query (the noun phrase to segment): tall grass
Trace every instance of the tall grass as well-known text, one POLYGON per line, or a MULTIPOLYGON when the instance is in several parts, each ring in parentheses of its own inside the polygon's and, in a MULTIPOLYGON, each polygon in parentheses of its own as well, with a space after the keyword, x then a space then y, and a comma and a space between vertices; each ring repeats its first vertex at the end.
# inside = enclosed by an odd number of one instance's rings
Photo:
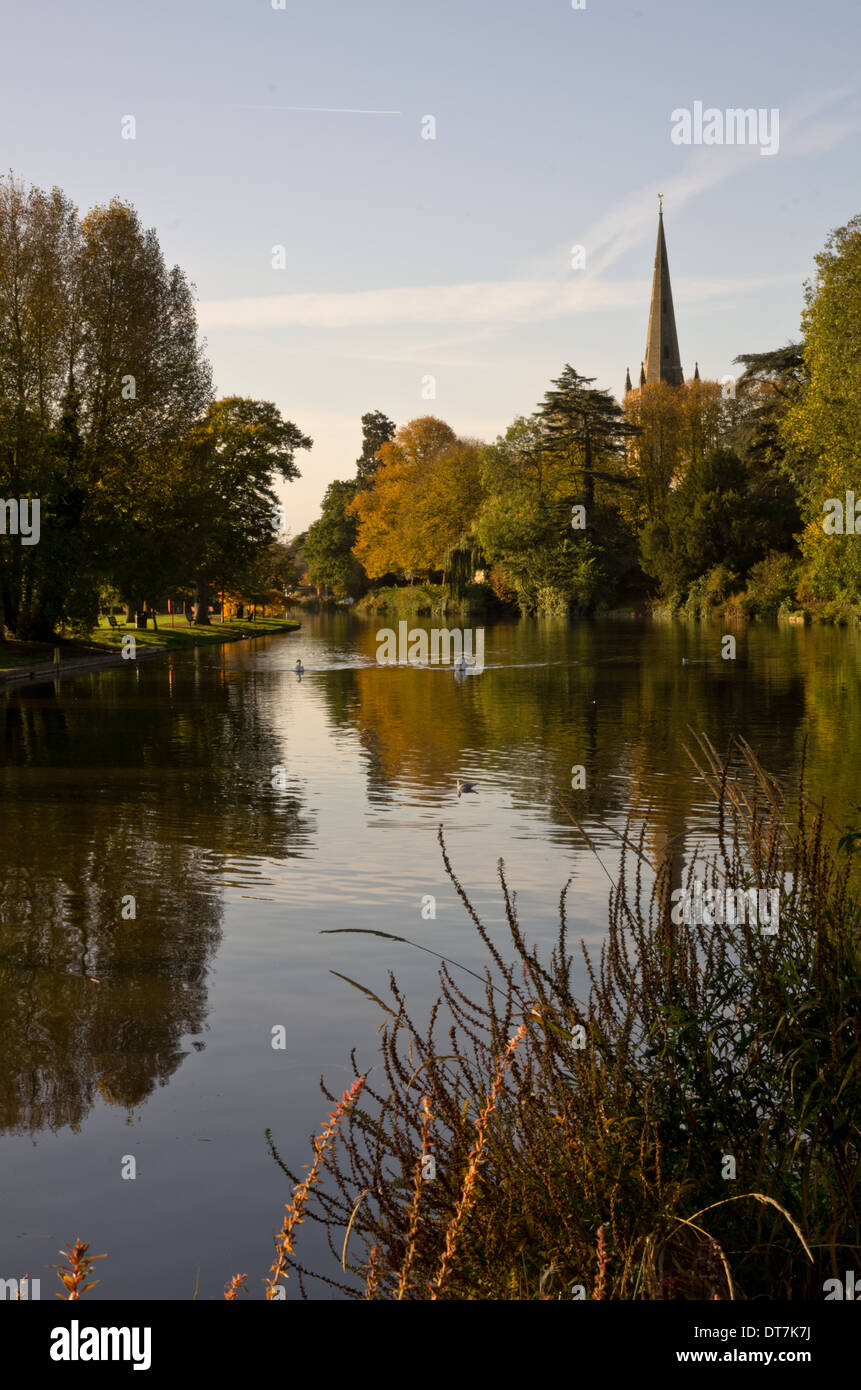
MULTIPOLYGON (((680 881, 680 863, 648 861, 647 821, 629 821, 609 896, 607 938, 596 960, 580 943, 588 987, 576 997, 567 921, 568 885, 560 894, 558 939, 545 960, 527 940, 500 860, 499 878, 509 938, 504 948, 493 941, 450 863, 442 831, 438 836, 446 870, 489 957, 481 983, 443 961, 439 998, 420 1028, 392 976, 393 1006, 380 1036, 382 1082, 375 1088, 352 1056, 362 1096, 345 1111, 326 1157, 330 1185, 316 1187, 319 1209, 306 1214, 325 1225, 334 1264, 313 1276, 353 1297, 383 1299, 660 1299, 823 1298, 823 1280, 860 1266, 859 1153, 861 1006, 859 906, 853 893, 852 858, 835 850, 824 813, 798 789, 789 799, 741 740, 722 761, 707 740, 699 738, 691 756, 714 801, 714 850, 683 865, 682 882, 780 891, 779 931, 770 936, 752 922, 700 927, 674 922, 673 889, 680 881)), ((278 1274, 294 1269, 305 1297, 309 1273, 281 1235, 278 1274)))

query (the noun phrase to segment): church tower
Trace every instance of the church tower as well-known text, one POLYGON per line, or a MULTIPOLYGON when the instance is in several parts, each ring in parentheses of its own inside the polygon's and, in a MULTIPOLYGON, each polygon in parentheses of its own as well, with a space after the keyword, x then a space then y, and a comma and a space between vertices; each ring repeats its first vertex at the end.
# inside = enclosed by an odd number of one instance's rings
POLYGON ((661 200, 659 207, 659 221, 644 369, 640 377, 649 383, 663 380, 673 386, 683 385, 684 380, 679 351, 670 280, 661 200))

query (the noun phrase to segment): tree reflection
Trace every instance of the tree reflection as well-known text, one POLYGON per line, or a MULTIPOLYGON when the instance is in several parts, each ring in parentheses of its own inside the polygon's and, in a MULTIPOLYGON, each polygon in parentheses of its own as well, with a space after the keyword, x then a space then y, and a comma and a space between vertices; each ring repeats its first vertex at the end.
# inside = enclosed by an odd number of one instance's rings
POLYGON ((0 772, 0 831, 4 848, 0 865, 0 1019, 5 1053, 0 1089, 0 1128, 13 1133, 80 1125, 96 1098, 131 1110, 168 1081, 191 1046, 202 1047, 208 1006, 207 970, 221 937, 223 867, 229 859, 300 854, 311 830, 298 789, 273 790, 271 772, 285 757, 253 682, 234 678, 228 664, 195 659, 65 683, 59 697, 52 687, 35 687, 0 701, 5 759, 0 772))

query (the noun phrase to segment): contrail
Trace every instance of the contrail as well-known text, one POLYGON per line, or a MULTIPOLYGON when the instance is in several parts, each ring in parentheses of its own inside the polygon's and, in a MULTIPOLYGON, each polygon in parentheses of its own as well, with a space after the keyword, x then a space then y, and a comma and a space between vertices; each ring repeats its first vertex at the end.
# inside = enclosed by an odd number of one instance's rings
POLYGON ((246 110, 276 110, 352 114, 397 115, 404 114, 400 111, 351 108, 336 108, 284 105, 265 105, 261 106, 244 106, 237 109, 246 110))

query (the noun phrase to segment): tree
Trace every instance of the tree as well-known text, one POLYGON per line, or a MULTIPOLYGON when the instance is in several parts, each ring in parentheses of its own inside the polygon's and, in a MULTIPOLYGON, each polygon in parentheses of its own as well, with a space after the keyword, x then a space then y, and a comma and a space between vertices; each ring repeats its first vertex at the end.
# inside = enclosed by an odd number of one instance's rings
POLYGON ((547 392, 537 414, 542 423, 545 448, 559 455, 579 478, 582 502, 589 516, 594 505, 596 478, 619 485, 618 465, 624 457, 626 439, 633 433, 621 407, 606 390, 591 389, 594 378, 583 377, 567 363, 561 376, 552 383, 555 389, 547 392))
POLYGON ((829 534, 824 528, 826 502, 833 497, 844 504, 846 491, 858 491, 861 438, 861 216, 856 216, 846 225, 830 233, 823 251, 816 258, 816 274, 806 287, 802 326, 805 335, 803 389, 796 393, 780 425, 780 440, 786 451, 786 464, 798 483, 805 526, 801 543, 804 564, 800 592, 808 600, 837 600, 861 603, 861 557, 857 539, 844 524, 844 533, 829 534))
POLYGON ((682 389, 663 381, 645 384, 626 395, 624 406, 626 419, 633 428, 627 451, 627 464, 636 482, 628 503, 628 515, 639 531, 646 523, 655 523, 664 515, 671 487, 677 485, 684 471, 685 450, 684 398, 682 389))
POLYGON ((78 377, 81 386, 86 465, 89 473, 91 512, 104 565, 129 607, 129 617, 178 581, 170 559, 182 555, 175 524, 181 509, 175 449, 212 400, 211 373, 199 343, 191 286, 179 268, 166 269, 155 232, 143 229, 133 208, 115 199, 106 207, 96 207, 83 219, 78 281, 82 312, 78 377))
POLYGON ((362 452, 356 463, 358 485, 363 488, 371 485, 375 474, 379 466, 378 454, 380 449, 393 438, 395 431, 395 424, 382 411, 373 411, 362 415, 362 425, 363 443, 362 452))
POLYGON ((730 586, 740 585, 752 566, 785 542, 785 519, 782 509, 775 507, 770 476, 729 449, 717 449, 691 464, 677 488, 671 492, 664 514, 646 525, 642 534, 643 567, 660 582, 664 596, 683 596, 694 581, 720 565, 730 586))
POLYGON ((363 567, 352 551, 358 536, 358 520, 349 509, 359 486, 358 480, 348 481, 333 481, 327 489, 323 500, 320 518, 308 529, 304 546, 304 554, 311 580, 315 585, 327 587, 339 597, 360 597, 367 586, 367 576, 363 567))
POLYGON ((589 536, 572 528, 572 504, 581 493, 566 456, 557 448, 548 449, 545 422, 538 416, 518 418, 495 443, 481 450, 482 479, 485 497, 475 526, 478 540, 499 582, 512 584, 522 611, 566 612, 573 602, 580 610, 592 608, 607 577, 596 544, 589 536))
POLYGON ((194 625, 209 625, 209 593, 213 583, 227 585, 245 572, 257 549, 270 546, 276 537, 278 499, 273 487, 278 477, 287 482, 301 475, 294 460, 296 450, 312 448, 312 442, 294 423, 284 420, 274 404, 231 396, 214 402, 187 436, 182 451, 183 522, 189 571, 195 575, 196 604, 194 625))
MULTIPOLYGON (((379 465, 371 487, 359 489, 349 508, 358 523, 358 535, 354 552, 372 579, 391 573, 419 573, 442 569, 447 549, 456 542, 463 529, 463 514, 455 507, 455 516, 449 515, 446 535, 436 526, 426 501, 436 469, 445 466, 444 456, 458 444, 456 433, 444 422, 430 415, 413 420, 399 429, 392 440, 382 445, 379 451, 379 465)), ((453 463, 450 455, 449 472, 453 463)))
MULTIPOLYGON (((73 205, 57 188, 48 193, 27 187, 11 176, 0 180, 0 495, 5 500, 38 500, 41 511, 39 544, 25 545, 19 535, 0 535, 0 636, 5 626, 18 635, 37 635, 46 622, 41 612, 40 586, 46 574, 47 533, 51 530, 53 506, 64 507, 63 490, 52 487, 55 443, 52 439, 76 344, 76 302, 75 277, 79 228, 73 205)), ((78 480, 79 456, 67 458, 65 486, 70 489, 78 480)))

